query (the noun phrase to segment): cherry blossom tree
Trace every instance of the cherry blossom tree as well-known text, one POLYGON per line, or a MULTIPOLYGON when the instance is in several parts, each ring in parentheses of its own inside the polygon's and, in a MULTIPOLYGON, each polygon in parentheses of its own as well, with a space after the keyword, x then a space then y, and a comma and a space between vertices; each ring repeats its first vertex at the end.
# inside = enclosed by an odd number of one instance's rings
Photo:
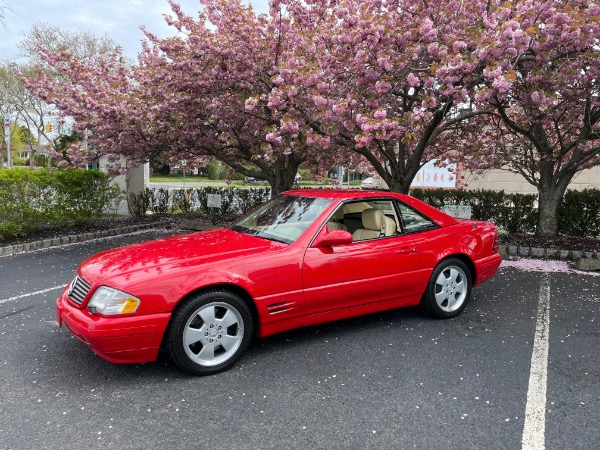
MULTIPOLYGON (((28 89, 48 104, 55 106, 57 114, 74 119, 74 131, 84 139, 75 143, 66 151, 67 157, 60 165, 71 164, 75 166, 85 166, 103 152, 102 148, 95 149, 96 144, 105 145, 105 136, 118 137, 118 126, 124 126, 122 121, 130 117, 125 111, 128 98, 127 94, 131 85, 131 71, 122 61, 120 48, 116 48, 109 57, 100 56, 94 65, 88 60, 81 60, 65 49, 56 54, 44 49, 40 49, 40 57, 54 69, 52 73, 40 66, 34 74, 25 74, 15 66, 15 71, 22 79, 28 89)), ((112 162, 120 161, 114 152, 112 162)), ((110 143, 116 148, 118 144, 110 143)), ((63 155, 52 155, 58 158, 63 155)))
POLYGON ((147 40, 135 66, 124 64, 119 48, 108 57, 100 58, 92 64, 72 53, 43 50, 40 56, 64 77, 58 82, 44 75, 28 82, 28 87, 77 121, 77 132, 89 131, 87 150, 75 145, 69 152, 71 163, 80 164, 100 154, 112 155, 116 163, 124 156, 130 164, 146 161, 155 156, 170 160, 216 157, 240 173, 266 179, 276 193, 291 187, 300 164, 309 160, 312 164, 326 163, 329 154, 322 152, 321 138, 311 140, 299 129, 282 138, 271 133, 286 123, 286 109, 252 108, 253 98, 266 99, 276 85, 279 68, 287 61, 289 53, 295 51, 289 20, 283 13, 276 16, 256 15, 251 7, 243 5, 241 1, 202 0, 203 11, 196 19, 185 15, 176 3, 171 2, 174 17, 167 17, 167 21, 179 34, 173 38, 159 39, 146 30, 147 40))
POLYGON ((318 137, 329 145, 336 144, 365 158, 393 191, 407 192, 416 173, 429 160, 443 157, 450 151, 460 151, 461 142, 457 134, 465 120, 488 111, 473 108, 470 100, 473 89, 482 82, 484 65, 475 53, 486 30, 482 18, 489 3, 480 1, 464 2, 453 0, 372 0, 276 0, 270 2, 272 10, 283 9, 289 14, 296 26, 296 52, 275 80, 277 85, 265 103, 255 98, 256 107, 266 103, 270 108, 286 107, 289 119, 273 134, 278 138, 299 127, 308 127, 307 135, 318 137))
POLYGON ((308 124, 314 131, 366 157, 392 190, 406 191, 420 166, 429 160, 448 153, 476 171, 500 164, 520 173, 539 190, 538 234, 556 235, 558 207, 567 186, 577 171, 598 164, 598 73, 599 67, 598 4, 595 0, 567 1, 526 0, 520 1, 385 1, 283 0, 271 2, 272 6, 284 4, 289 14, 302 24, 305 40, 288 70, 280 73, 279 85, 272 93, 270 104, 292 103, 296 117, 308 124), (285 98, 290 91, 294 99, 285 98))
POLYGON ((42 52, 42 56, 69 81, 59 83, 43 77, 31 82, 29 87, 76 119, 79 132, 89 131, 87 154, 80 147, 71 151, 75 164, 100 152, 140 162, 158 155, 167 160, 216 157, 243 174, 267 179, 276 193, 290 187, 299 165, 306 162, 326 166, 356 158, 369 162, 393 191, 407 191, 415 174, 426 161, 453 156, 477 170, 502 164, 524 175, 540 192, 539 234, 556 234, 557 207, 570 180, 579 170, 598 163, 598 0, 427 0, 271 0, 269 14, 258 15, 239 0, 200 0, 202 10, 195 19, 187 16, 172 2, 173 16, 166 18, 178 35, 162 40, 146 32, 148 39, 136 65, 126 65, 119 51, 91 63, 68 53, 42 52))
MULTIPOLYGON (((60 136, 58 128, 64 124, 61 116, 85 118, 90 110, 83 98, 87 95, 81 86, 77 87, 77 77, 89 77, 92 88, 96 82, 100 88, 105 85, 99 81, 103 72, 96 70, 99 66, 105 69, 112 56, 117 55, 117 61, 124 66, 120 49, 108 36, 101 37, 86 31, 72 32, 63 30, 53 24, 35 23, 18 45, 22 56, 30 61, 26 64, 10 64, 10 70, 20 90, 13 90, 13 103, 19 103, 13 108, 21 119, 41 138, 52 144, 57 158, 63 157, 57 150, 63 145, 63 140, 75 142, 75 146, 64 163, 72 161, 84 166, 88 158, 78 155, 74 148, 87 148, 81 145, 81 140, 60 136), (55 127, 52 132, 47 131, 47 123, 55 127)), ((85 136, 83 132, 74 136, 85 136)))
POLYGON ((160 108, 167 114, 177 111, 177 134, 180 146, 191 154, 214 156, 242 174, 268 180, 275 194, 291 187, 300 164, 309 161, 313 164, 326 164, 328 154, 322 152, 321 140, 311 141, 300 128, 293 129, 287 136, 277 136, 272 132, 281 126, 286 127, 287 108, 255 107, 255 101, 265 101, 276 86, 279 72, 294 51, 293 28, 288 16, 272 10, 271 15, 256 15, 251 7, 239 1, 215 0, 202 0, 203 13, 196 19, 186 16, 175 3, 171 3, 175 17, 167 21, 186 37, 160 40, 147 33, 151 46, 146 47, 144 56, 140 60, 140 69, 154 71, 156 77, 145 77, 167 94, 160 108))
POLYGON ((496 31, 477 48, 477 57, 485 62, 484 77, 485 83, 476 91, 475 100, 482 105, 488 104, 497 115, 493 119, 481 124, 477 138, 480 142, 473 160, 485 163, 494 163, 520 174, 539 191, 537 234, 543 236, 555 236, 558 232, 558 211, 564 194, 573 177, 581 170, 600 164, 600 7, 596 0, 541 1, 507 1, 496 6, 492 14, 484 16, 486 27, 496 31))
MULTIPOLYGON (((147 32, 148 42, 136 65, 123 77, 124 67, 116 67, 117 54, 88 68, 77 56, 44 52, 43 57, 73 82, 59 88, 48 80, 37 84, 39 94, 56 97, 61 109, 77 118, 79 129, 93 130, 94 150, 126 156, 133 162, 158 153, 172 157, 213 155, 245 175, 267 178, 276 192, 291 186, 298 166, 305 161, 324 165, 350 160, 350 151, 369 162, 393 190, 407 191, 413 178, 423 163, 450 150, 447 137, 467 118, 480 112, 465 108, 470 88, 477 83, 482 69, 472 54, 480 35, 459 23, 479 22, 484 5, 477 1, 465 7, 448 0, 416 1, 272 1, 269 15, 257 15, 240 1, 203 0, 204 11, 195 19, 185 16, 177 4, 171 3, 175 16, 167 20, 180 33, 178 37, 160 40, 147 32)), ((81 163, 82 150, 74 148, 73 160, 81 163)))

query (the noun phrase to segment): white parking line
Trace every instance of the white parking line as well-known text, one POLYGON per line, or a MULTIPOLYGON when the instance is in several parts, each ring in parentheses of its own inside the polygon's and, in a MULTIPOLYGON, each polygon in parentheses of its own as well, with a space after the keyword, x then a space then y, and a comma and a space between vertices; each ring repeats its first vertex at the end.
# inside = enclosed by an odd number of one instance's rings
POLYGON ((549 275, 543 274, 541 281, 536 328, 531 362, 524 427, 522 438, 522 450, 540 450, 545 448, 545 414, 546 408, 547 374, 549 342, 549 318, 550 294, 549 275))
POLYGON ((22 298, 28 297, 32 296, 49 292, 55 290, 62 289, 66 286, 64 285, 60 285, 35 292, 24 294, 23 294, 9 298, 0 300, 0 304, 2 304, 21 299, 22 298))

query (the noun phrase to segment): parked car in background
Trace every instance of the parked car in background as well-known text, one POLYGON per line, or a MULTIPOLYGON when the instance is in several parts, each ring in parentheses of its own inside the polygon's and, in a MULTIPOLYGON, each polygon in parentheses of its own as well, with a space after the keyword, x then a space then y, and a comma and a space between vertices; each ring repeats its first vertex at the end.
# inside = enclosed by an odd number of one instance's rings
POLYGON ((472 288, 495 274, 501 262, 496 229, 492 223, 456 219, 418 200, 402 194, 345 190, 296 190, 283 193, 225 228, 163 239, 124 247, 97 254, 80 264, 74 279, 57 300, 57 321, 100 356, 112 362, 135 363, 154 361, 162 345, 179 367, 195 374, 211 374, 230 368, 243 354, 253 338, 267 336, 287 330, 401 307, 421 305, 426 312, 437 318, 452 318, 463 310, 471 297, 472 288))
POLYGON ((372 187, 374 182, 373 177, 368 177, 361 181, 361 187, 372 187))
POLYGON ((245 183, 252 184, 262 184, 267 183, 266 180, 253 177, 245 177, 244 179, 245 183))

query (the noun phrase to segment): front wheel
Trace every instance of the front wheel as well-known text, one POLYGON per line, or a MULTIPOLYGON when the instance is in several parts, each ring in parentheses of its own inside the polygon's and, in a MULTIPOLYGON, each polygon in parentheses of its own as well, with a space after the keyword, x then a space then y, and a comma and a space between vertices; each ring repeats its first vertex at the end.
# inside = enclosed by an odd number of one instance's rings
POLYGON ((441 262, 434 270, 428 284, 421 303, 424 310, 431 315, 438 318, 449 318, 457 316, 464 308, 470 298, 472 285, 471 274, 467 266, 461 261, 455 258, 451 258, 441 262))
POLYGON ((253 333, 253 323, 251 313, 246 303, 238 296, 230 292, 221 290, 214 290, 195 295, 186 300, 173 314, 169 328, 166 342, 169 353, 174 362, 181 368, 194 374, 205 375, 217 373, 228 369, 234 365, 248 347, 253 333))

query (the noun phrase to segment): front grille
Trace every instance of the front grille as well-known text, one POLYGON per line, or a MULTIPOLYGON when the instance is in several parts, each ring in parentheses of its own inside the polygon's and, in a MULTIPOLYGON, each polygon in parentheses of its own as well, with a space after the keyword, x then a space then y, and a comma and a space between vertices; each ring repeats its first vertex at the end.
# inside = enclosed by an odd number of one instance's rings
POLYGON ((72 282, 69 288, 68 293, 68 297, 74 302, 78 304, 82 303, 89 291, 92 286, 77 275, 72 282))

